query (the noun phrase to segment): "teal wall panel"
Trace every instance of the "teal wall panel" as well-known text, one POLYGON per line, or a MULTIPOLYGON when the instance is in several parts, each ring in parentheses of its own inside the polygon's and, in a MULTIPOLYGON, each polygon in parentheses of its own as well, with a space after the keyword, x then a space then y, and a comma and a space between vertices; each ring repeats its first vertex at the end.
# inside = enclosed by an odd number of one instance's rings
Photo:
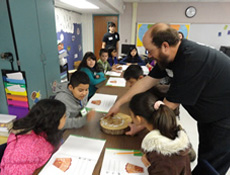
MULTIPOLYGON (((0 54, 6 52, 11 52, 16 60, 12 36, 11 31, 9 19, 6 2, 5 0, 0 0, 0 27, 1 25, 0 32, 0 54)), ((8 109, 7 106, 5 93, 3 85, 2 74, 0 70, 0 113, 8 113, 8 109)), ((9 62, 4 60, 0 59, 0 69, 7 69, 11 70, 11 66, 9 62)), ((17 69, 16 61, 15 60, 13 64, 15 69, 17 69)))

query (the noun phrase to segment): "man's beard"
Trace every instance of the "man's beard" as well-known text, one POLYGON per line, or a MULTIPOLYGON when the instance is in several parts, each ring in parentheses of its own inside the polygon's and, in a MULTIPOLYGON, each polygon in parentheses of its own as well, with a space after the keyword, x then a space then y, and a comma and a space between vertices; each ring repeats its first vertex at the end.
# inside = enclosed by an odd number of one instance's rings
POLYGON ((157 62, 161 70, 165 70, 167 67, 169 63, 168 58, 168 56, 164 55, 161 51, 159 55, 159 60, 157 62))

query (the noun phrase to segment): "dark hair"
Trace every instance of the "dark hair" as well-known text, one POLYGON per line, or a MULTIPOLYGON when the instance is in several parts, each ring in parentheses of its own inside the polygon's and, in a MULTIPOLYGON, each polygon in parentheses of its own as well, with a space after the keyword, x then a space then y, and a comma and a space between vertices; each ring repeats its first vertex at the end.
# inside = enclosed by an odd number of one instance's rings
POLYGON ((164 28, 163 29, 162 25, 158 25, 156 24, 155 28, 154 26, 151 32, 152 42, 155 45, 159 48, 160 48, 163 42, 167 42, 170 46, 174 46, 180 41, 179 36, 177 30, 172 28, 168 25, 165 25, 168 27, 164 28))
POLYGON ((99 53, 100 57, 103 53, 108 53, 108 50, 106 49, 100 49, 99 53))
POLYGON ((129 50, 128 54, 127 52, 127 57, 126 62, 131 63, 137 63, 138 61, 139 56, 137 48, 134 46, 135 47, 130 47, 129 50), (134 50, 136 50, 136 55, 133 57, 131 54, 132 50, 136 49, 134 50))
POLYGON ((116 27, 116 24, 114 22, 110 22, 108 26, 109 27, 116 27))
POLYGON ((112 53, 113 51, 117 51, 115 47, 114 46, 110 46, 108 49, 109 58, 110 56, 112 59, 112 53))
POLYGON ((51 143, 54 147, 57 147, 60 143, 60 139, 61 141, 63 131, 59 130, 58 127, 61 119, 65 113, 66 112, 66 108, 64 104, 60 101, 53 99, 43 99, 36 103, 25 117, 15 121, 12 128, 13 130, 18 131, 16 135, 22 135, 32 130, 38 135, 40 135, 44 136, 47 141, 51 143))
POLYGON ((182 35, 182 39, 184 39, 184 35, 181 31, 177 31, 179 32, 177 33, 182 35))
POLYGON ((153 125, 154 128, 159 130, 161 134, 171 139, 175 139, 177 137, 177 133, 180 129, 180 125, 177 125, 176 116, 174 112, 170 108, 165 105, 160 105, 159 109, 157 110, 154 109, 154 105, 157 100, 157 97, 152 94, 148 92, 144 92, 136 95, 132 98, 129 104, 129 106, 134 115, 138 115, 146 119, 147 122, 153 125))
POLYGON ((78 71, 74 72, 71 76, 69 84, 70 85, 74 86, 72 87, 74 88, 78 86, 80 84, 89 84, 90 82, 90 80, 88 76, 85 72, 81 71, 78 71))
POLYGON ((97 60, 95 54, 92 52, 86 52, 78 68, 78 70, 79 70, 84 67, 88 68, 89 69, 93 72, 95 71, 96 72, 100 72, 100 69, 98 67, 97 60), (95 61, 95 66, 92 68, 90 68, 87 64, 87 58, 90 58, 95 61))
POLYGON ((142 66, 136 65, 130 65, 124 72, 123 78, 124 76, 125 80, 129 80, 129 79, 133 78, 137 80, 142 74, 143 76, 143 71, 141 67, 142 66))

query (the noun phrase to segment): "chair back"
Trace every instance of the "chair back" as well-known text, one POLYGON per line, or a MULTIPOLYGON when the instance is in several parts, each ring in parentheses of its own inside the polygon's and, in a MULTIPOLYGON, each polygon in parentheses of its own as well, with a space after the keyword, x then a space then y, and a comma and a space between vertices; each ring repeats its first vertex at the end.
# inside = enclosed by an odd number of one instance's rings
POLYGON ((198 162, 197 166, 193 169, 192 174, 193 175, 219 175, 219 174, 209 162, 205 160, 202 160, 198 161, 198 162))

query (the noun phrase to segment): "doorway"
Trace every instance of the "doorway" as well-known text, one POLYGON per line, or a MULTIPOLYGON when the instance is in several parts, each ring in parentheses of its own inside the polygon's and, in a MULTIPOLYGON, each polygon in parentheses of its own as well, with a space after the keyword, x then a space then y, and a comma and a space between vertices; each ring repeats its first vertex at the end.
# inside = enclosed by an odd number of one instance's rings
POLYGON ((99 56, 99 52, 101 48, 102 44, 102 41, 104 34, 108 32, 108 25, 110 22, 114 22, 116 25, 116 29, 118 33, 118 15, 106 15, 108 16, 102 15, 94 15, 93 18, 93 23, 94 41, 94 52, 98 60, 99 56))

